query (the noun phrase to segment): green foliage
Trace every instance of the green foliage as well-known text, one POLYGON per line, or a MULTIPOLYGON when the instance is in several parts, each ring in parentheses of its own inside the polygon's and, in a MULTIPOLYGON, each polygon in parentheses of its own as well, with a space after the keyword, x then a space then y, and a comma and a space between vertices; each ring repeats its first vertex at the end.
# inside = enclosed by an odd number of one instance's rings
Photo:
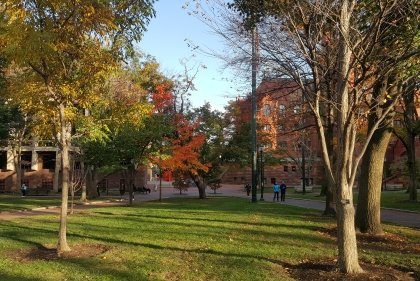
POLYGON ((15 140, 16 135, 11 132, 17 133, 25 127, 26 121, 23 114, 16 105, 11 105, 6 101, 4 99, 0 99, 0 146, 6 146, 11 141, 15 140))

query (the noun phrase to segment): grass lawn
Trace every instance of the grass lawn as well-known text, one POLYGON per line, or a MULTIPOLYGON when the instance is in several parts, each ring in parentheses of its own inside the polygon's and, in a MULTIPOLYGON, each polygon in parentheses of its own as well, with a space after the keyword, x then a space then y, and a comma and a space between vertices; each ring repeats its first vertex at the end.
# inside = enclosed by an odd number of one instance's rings
MULTIPOLYGON (((27 197, 23 198, 19 196, 12 196, 2 195, 0 198, 0 212, 5 212, 26 210, 30 209, 61 206, 61 196, 53 197, 47 197, 41 196, 33 197, 27 197)), ((92 200, 88 200, 88 202, 99 201, 103 201, 103 198, 99 198, 92 200)), ((74 204, 79 203, 78 199, 75 198, 74 204)), ((106 200, 113 200, 113 198, 106 198, 106 200)), ((69 196, 69 204, 72 202, 69 196)), ((117 196, 114 198, 118 198, 117 196)))
MULTIPOLYGON (((381 207, 398 209, 412 211, 420 212, 420 201, 416 202, 408 202, 408 197, 409 195, 404 192, 406 191, 383 191, 381 194, 381 207)), ((308 193, 304 195, 298 193, 294 193, 293 189, 289 189, 285 197, 294 198, 303 198, 313 200, 325 201, 325 197, 319 197, 320 191, 321 190, 317 189, 312 193, 308 193)), ((354 203, 357 204, 358 196, 358 192, 356 189, 354 192, 354 203)))
MULTIPOLYGON (((207 200, 199 200, 195 198, 184 197, 167 199, 161 202, 156 201, 135 203, 133 207, 111 207, 81 211, 68 217, 67 226, 67 238, 71 248, 80 245, 100 245, 107 252, 90 257, 49 260, 33 260, 28 250, 57 243, 59 219, 58 215, 48 215, 0 222, 0 280, 102 280, 260 280, 295 280, 286 273, 288 268, 292 268, 309 260, 332 260, 336 257, 337 249, 335 239, 326 233, 336 223, 333 218, 319 216, 319 212, 301 208, 266 202, 252 205, 247 199, 228 197, 213 197, 207 200)), ((420 255, 414 250, 413 255, 407 254, 408 249, 395 249, 394 245, 388 249, 369 243, 360 243, 359 248, 361 262, 381 264, 390 267, 398 267, 408 271, 412 271, 420 277, 420 255)), ((420 244, 420 231, 404 227, 384 225, 384 230, 409 243, 413 249, 420 244)))

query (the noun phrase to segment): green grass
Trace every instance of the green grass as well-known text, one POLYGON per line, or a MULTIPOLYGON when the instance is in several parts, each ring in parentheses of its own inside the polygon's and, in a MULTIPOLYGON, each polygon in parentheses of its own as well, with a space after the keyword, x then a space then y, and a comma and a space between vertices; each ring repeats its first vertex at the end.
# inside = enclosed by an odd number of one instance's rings
MULTIPOLYGON (((8 196, 4 195, 0 197, 0 212, 6 212, 26 210, 38 208, 43 208, 50 207, 61 206, 61 197, 57 196, 58 197, 45 197, 41 196, 37 197, 27 197, 23 198, 19 196, 8 196)), ((100 198, 93 200, 88 201, 104 201, 100 198)), ((78 199, 75 199, 75 204, 79 203, 78 199)), ((69 197, 69 203, 71 203, 71 199, 69 197)), ((113 198, 108 198, 105 200, 110 200, 113 198)))
MULTIPOLYGON (((67 238, 70 246, 82 243, 101 245, 110 249, 106 253, 93 257, 45 261, 41 260, 22 263, 13 259, 5 257, 7 252, 37 247, 41 245, 56 244, 59 220, 58 215, 48 215, 0 222, 0 280, 47 280, 230 280, 294 280, 284 272, 284 267, 292 267, 307 259, 332 259, 337 256, 336 243, 332 238, 325 235, 320 230, 331 227, 335 222, 332 218, 319 216, 318 212, 290 206, 265 202, 254 204, 245 199, 229 197, 215 197, 205 200, 187 197, 158 201, 135 203, 133 207, 112 207, 88 210, 69 216, 67 226, 67 238)), ((377 255, 376 262, 391 267, 397 260, 399 266, 407 270, 417 271, 420 266, 420 256, 396 251, 371 248, 360 256, 361 261, 371 262, 377 255)), ((387 230, 403 235, 415 245, 420 244, 420 231, 404 227, 386 225, 387 230)))
MULTIPOLYGON (((409 195, 403 191, 385 191, 381 193, 381 207, 399 209, 403 210, 420 212, 420 201, 416 202, 409 202, 408 199, 409 195)), ((325 196, 319 197, 320 191, 321 190, 317 189, 312 193, 308 193, 304 195, 298 193, 294 193, 292 189, 286 194, 286 197, 293 198, 300 198, 312 200, 325 201, 325 196)), ((354 203, 357 204, 358 198, 358 191, 354 191, 354 203)))

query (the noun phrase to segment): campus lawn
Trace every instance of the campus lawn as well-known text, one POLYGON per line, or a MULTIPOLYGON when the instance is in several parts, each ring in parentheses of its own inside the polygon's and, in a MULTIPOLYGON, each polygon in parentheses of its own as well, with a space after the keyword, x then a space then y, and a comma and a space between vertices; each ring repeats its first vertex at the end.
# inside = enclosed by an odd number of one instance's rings
MULTIPOLYGON (((39 208, 44 208, 61 206, 61 195, 56 197, 38 196, 22 197, 14 195, 15 196, 4 195, 0 195, 0 212, 4 212, 17 211, 27 210, 39 208)), ((88 202, 97 201, 102 201, 105 199, 99 198, 93 200, 89 200, 88 202)), ((76 204, 80 203, 77 196, 74 201, 75 205, 76 204)), ((69 196, 69 204, 71 203, 71 199, 69 196)), ((105 200, 113 200, 112 198, 108 198, 105 200)))
MULTIPOLYGON (((0 280, 154 280, 295 280, 286 273, 307 260, 329 260, 333 265, 337 252, 336 240, 328 234, 330 229, 334 227, 335 219, 320 216, 318 212, 291 206, 266 202, 251 204, 247 199, 230 197, 213 197, 204 201, 189 197, 165 199, 161 202, 156 201, 135 203, 133 207, 111 207, 81 211, 68 217, 67 239, 71 247, 75 248, 79 245, 96 245, 108 251, 91 257, 80 257, 52 260, 34 260, 27 250, 57 244, 59 215, 48 215, 0 222, 0 280)), ((361 262, 374 263, 415 272, 419 277, 420 259, 419 254, 407 255, 407 249, 399 250, 362 243, 359 247, 361 262)), ((413 248, 420 243, 420 231, 404 227, 385 225, 384 230, 411 244, 413 248)))
MULTIPOLYGON (((408 199, 409 195, 404 191, 383 191, 381 194, 381 207, 399 209, 403 210, 420 212, 420 202, 409 202, 408 199)), ((292 188, 287 191, 286 197, 293 198, 300 198, 314 200, 325 201, 325 196, 319 196, 320 192, 320 189, 315 189, 313 193, 306 193, 304 196, 300 193, 294 193, 294 190, 292 188)), ((357 190, 353 191, 354 197, 354 203, 357 204, 358 196, 359 195, 357 190)), ((420 200, 420 194, 419 197, 420 200)))

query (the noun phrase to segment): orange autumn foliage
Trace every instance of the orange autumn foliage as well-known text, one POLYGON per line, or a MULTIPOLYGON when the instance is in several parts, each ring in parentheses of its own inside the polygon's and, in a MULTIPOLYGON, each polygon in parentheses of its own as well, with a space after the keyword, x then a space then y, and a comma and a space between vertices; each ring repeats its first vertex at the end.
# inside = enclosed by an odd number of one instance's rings
POLYGON ((155 87, 156 92, 152 93, 152 100, 156 114, 169 114, 173 117, 170 122, 174 130, 171 134, 165 137, 165 142, 170 143, 170 147, 165 149, 170 151, 171 157, 164 159, 157 157, 155 159, 156 163, 165 170, 173 171, 177 170, 188 171, 196 175, 200 171, 207 172, 211 164, 204 164, 200 162, 200 155, 198 152, 205 140, 205 135, 195 133, 199 123, 199 120, 195 123, 188 120, 180 113, 175 112, 175 108, 174 104, 175 100, 171 92, 168 91, 166 85, 155 87))

